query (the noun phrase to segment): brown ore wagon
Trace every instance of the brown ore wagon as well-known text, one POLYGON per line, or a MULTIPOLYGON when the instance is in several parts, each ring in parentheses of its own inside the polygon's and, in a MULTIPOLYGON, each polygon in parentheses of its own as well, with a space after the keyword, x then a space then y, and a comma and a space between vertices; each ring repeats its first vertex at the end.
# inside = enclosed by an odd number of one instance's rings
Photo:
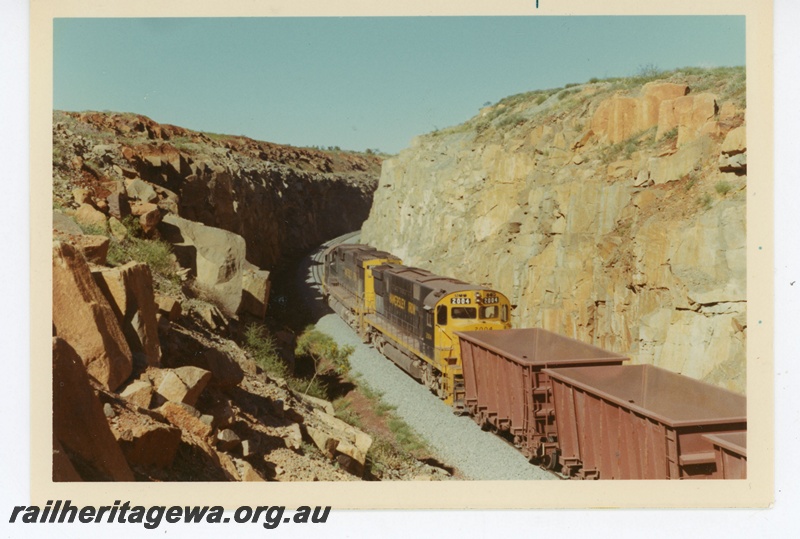
POLYGON ((631 365, 596 368, 572 368, 548 369, 544 372, 551 377, 553 396, 558 423, 559 461, 562 473, 583 478, 618 479, 677 479, 722 477, 717 467, 713 440, 708 436, 746 430, 746 397, 651 365, 631 365))
POLYGON ((460 342, 465 390, 465 408, 481 427, 509 435, 527 458, 554 470, 557 463, 556 417, 551 397, 550 378, 544 370, 549 367, 619 365, 628 358, 540 328, 457 332, 460 342))

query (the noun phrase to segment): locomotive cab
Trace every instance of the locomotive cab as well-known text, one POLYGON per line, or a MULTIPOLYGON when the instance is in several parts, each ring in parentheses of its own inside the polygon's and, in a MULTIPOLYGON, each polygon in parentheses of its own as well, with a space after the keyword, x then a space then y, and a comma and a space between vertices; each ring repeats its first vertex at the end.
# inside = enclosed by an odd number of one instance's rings
POLYGON ((511 327, 510 318, 511 306, 508 299, 502 294, 493 290, 481 288, 460 290, 443 296, 431 307, 429 319, 433 328, 433 364, 441 374, 439 382, 445 401, 451 404, 457 409, 463 408, 464 389, 462 371, 461 350, 455 332, 507 329, 511 327))

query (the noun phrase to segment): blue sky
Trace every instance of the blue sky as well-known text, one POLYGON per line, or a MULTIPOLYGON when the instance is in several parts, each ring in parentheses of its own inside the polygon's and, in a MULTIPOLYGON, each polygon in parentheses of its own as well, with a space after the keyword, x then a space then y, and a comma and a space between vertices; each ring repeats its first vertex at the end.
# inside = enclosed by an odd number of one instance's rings
POLYGON ((205 131, 249 136, 256 139, 302 146, 336 146, 357 150, 374 148, 393 153, 405 148, 413 136, 462 122, 476 114, 483 104, 517 93, 606 77, 633 75, 645 64, 667 69, 685 66, 729 66, 745 64, 745 17, 726 16, 642 17, 530 17, 261 18, 165 19, 56 19, 54 23, 54 108, 64 110, 107 110, 145 114, 157 121, 205 131))

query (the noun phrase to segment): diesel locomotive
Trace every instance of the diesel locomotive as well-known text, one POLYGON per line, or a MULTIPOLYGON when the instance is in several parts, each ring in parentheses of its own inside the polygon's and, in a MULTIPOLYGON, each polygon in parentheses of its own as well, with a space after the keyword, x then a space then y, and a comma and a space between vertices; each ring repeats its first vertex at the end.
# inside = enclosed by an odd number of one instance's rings
POLYGON ((510 328, 511 306, 507 297, 498 291, 435 274, 419 268, 404 266, 398 257, 365 245, 340 244, 331 248, 324 255, 323 292, 333 310, 358 332, 364 342, 370 342, 383 354, 416 379, 425 385, 457 411, 465 411, 461 351, 456 332, 510 328))

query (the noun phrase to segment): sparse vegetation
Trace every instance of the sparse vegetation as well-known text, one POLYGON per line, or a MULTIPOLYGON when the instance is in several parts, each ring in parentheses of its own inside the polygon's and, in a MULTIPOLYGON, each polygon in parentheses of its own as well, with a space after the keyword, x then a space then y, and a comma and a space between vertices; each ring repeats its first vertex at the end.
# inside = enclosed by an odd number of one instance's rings
POLYGON ((674 140, 677 138, 678 132, 678 128, 677 126, 664 133, 660 140, 663 141, 669 141, 674 140))
POLYGON ((419 459, 428 455, 430 451, 426 444, 408 424, 394 414, 395 407, 384 402, 381 393, 374 390, 356 376, 353 381, 357 384, 358 390, 370 403, 370 408, 377 417, 384 418, 386 426, 391 433, 390 437, 384 432, 379 432, 365 424, 364 420, 352 409, 352 401, 347 397, 342 397, 334 401, 334 407, 338 418, 356 427, 369 433, 373 438, 373 443, 367 455, 367 469, 373 476, 381 478, 388 472, 393 470, 400 471, 410 466, 415 466, 419 459))
POLYGON ((720 180, 722 181, 717 182, 715 186, 715 190, 719 195, 723 196, 723 197, 733 189, 733 186, 725 180, 720 180))
POLYGON ((134 216, 129 216, 122 221, 127 231, 127 237, 121 241, 112 236, 109 230, 95 225, 79 224, 83 232, 90 235, 102 235, 110 238, 109 250, 107 256, 108 263, 113 266, 119 266, 133 261, 147 264, 154 276, 154 285, 159 289, 159 278, 177 284, 180 280, 177 273, 177 269, 170 244, 161 240, 145 238, 138 220, 134 216))
POLYGON ((246 350, 250 353, 257 365, 265 371, 270 376, 274 378, 282 378, 286 379, 289 375, 289 368, 280 356, 277 345, 274 339, 268 332, 266 328, 260 324, 254 323, 247 326, 244 337, 244 342, 246 350))
POLYGON ((605 164, 609 164, 615 161, 621 155, 626 159, 630 159, 635 152, 652 136, 653 129, 649 129, 635 134, 623 141, 614 144, 610 144, 601 150, 601 161, 605 164))
POLYGON ((508 116, 504 118, 497 123, 497 127, 502 128, 513 127, 524 123, 525 119, 522 115, 518 114, 513 114, 515 115, 508 116))
POLYGON ((698 179, 698 177, 696 173, 692 172, 688 177, 688 180, 684 188, 687 192, 697 183, 698 179))
POLYGON ((177 266, 172 251, 172 245, 162 240, 145 238, 138 220, 133 216, 128 216, 122 222, 127 231, 127 237, 120 241, 111 236, 111 243, 109 248, 108 261, 113 265, 119 265, 134 261, 141 262, 147 264, 155 275, 159 276, 166 280, 176 284, 180 282, 177 272, 177 266))
MULTIPOLYGON (((349 358, 355 349, 351 346, 341 347, 328 335, 317 330, 310 325, 298 339, 295 354, 301 357, 306 357, 312 360, 314 367, 314 372, 305 389, 304 393, 308 395, 319 375, 333 373, 339 376, 345 376, 349 371, 350 367, 349 358)), ((320 384, 316 391, 327 394, 324 385, 320 384)))
POLYGON ((705 193, 699 197, 698 196, 697 203, 702 209, 707 210, 711 208, 713 201, 712 197, 709 193, 705 193))
POLYGON ((284 379, 291 390, 327 400, 331 399, 331 385, 320 379, 321 375, 336 378, 345 376, 349 370, 349 358, 354 348, 347 346, 340 348, 330 336, 310 327, 299 338, 295 352, 299 360, 310 360, 314 366, 313 374, 309 377, 299 376, 291 372, 288 366, 281 357, 276 341, 262 324, 254 323, 247 326, 244 336, 244 346, 257 364, 271 377, 284 379))
POLYGON ((566 98, 577 93, 580 89, 573 89, 571 90, 565 90, 559 93, 557 97, 559 101, 563 101, 566 98))

